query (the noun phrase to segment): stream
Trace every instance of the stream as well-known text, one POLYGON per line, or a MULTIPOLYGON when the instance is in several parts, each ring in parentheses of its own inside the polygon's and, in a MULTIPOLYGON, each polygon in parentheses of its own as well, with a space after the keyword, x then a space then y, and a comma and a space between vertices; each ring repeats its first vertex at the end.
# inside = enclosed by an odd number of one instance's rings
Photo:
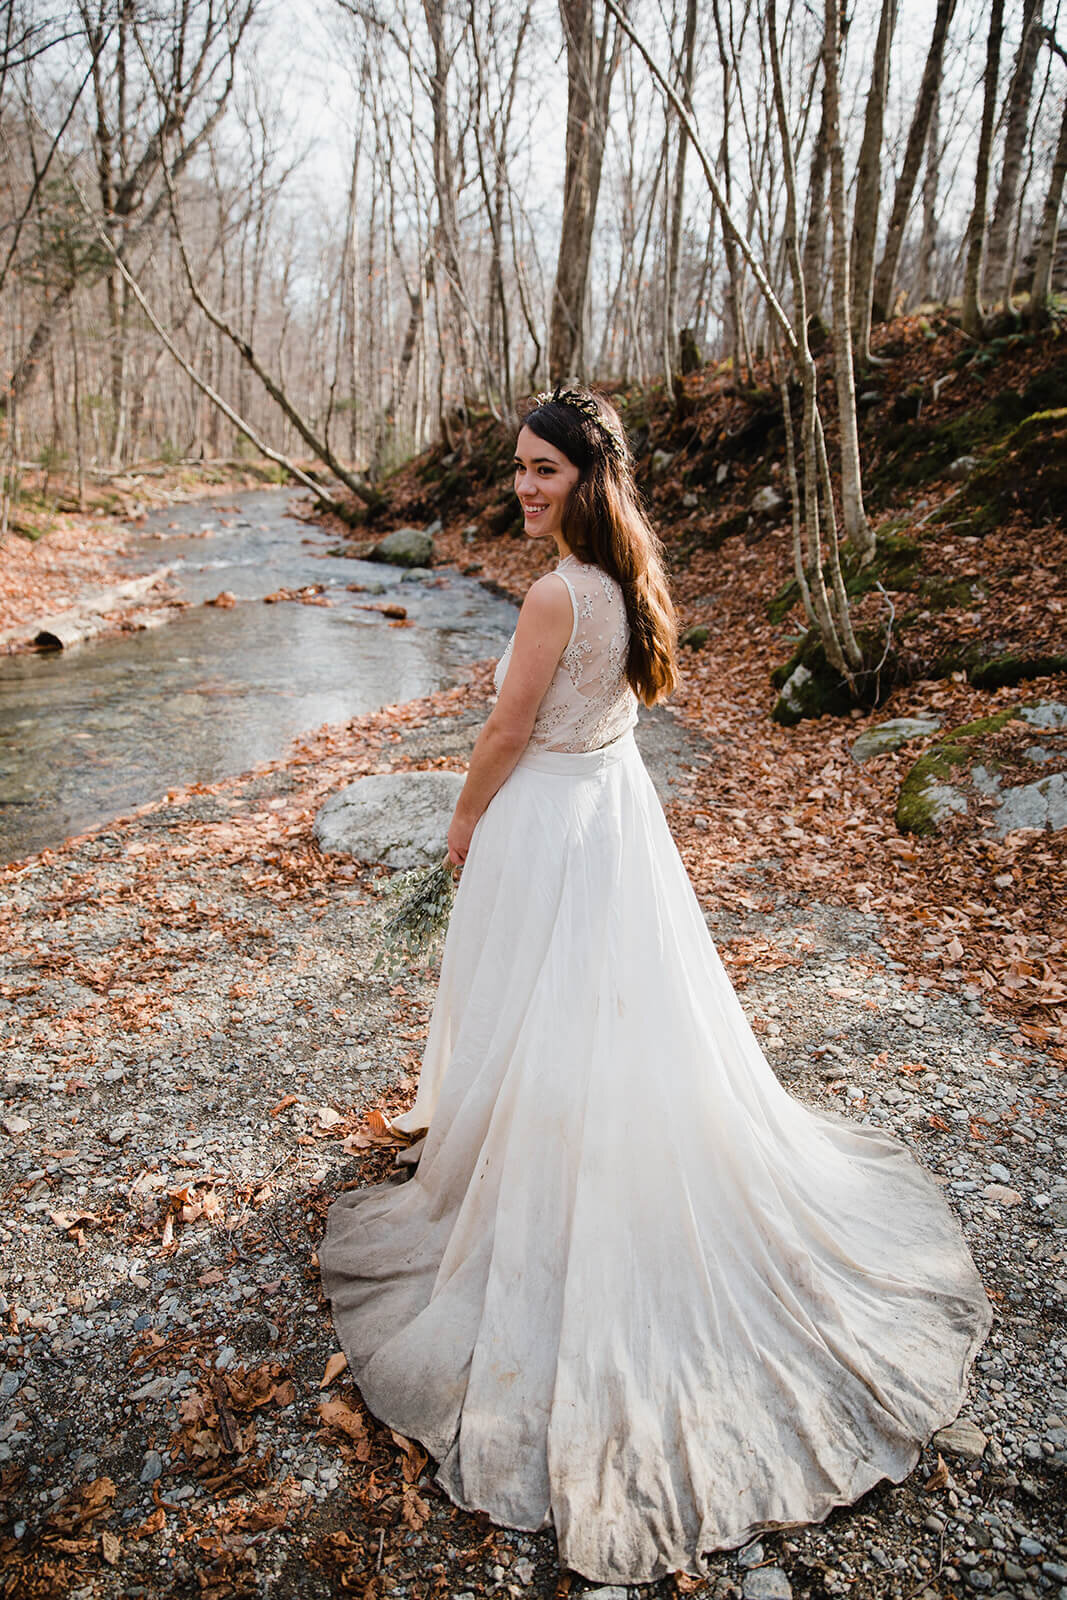
POLYGON ((453 685, 469 662, 500 654, 515 621, 514 607, 452 571, 410 580, 400 569, 329 555, 336 537, 292 515, 294 492, 280 489, 225 494, 154 512, 129 534, 128 564, 139 573, 170 565, 173 584, 191 607, 165 626, 88 643, 69 651, 0 658, 0 861, 10 861, 59 842, 189 782, 210 782, 282 755, 295 735, 453 685), (325 584, 330 606, 262 601, 279 588, 298 589, 311 584, 325 584), (404 605, 413 626, 392 627, 380 613, 360 607, 387 602, 404 605), (202 604, 227 589, 239 603, 228 610, 202 604), (351 583, 363 584, 370 592, 350 593, 351 583))

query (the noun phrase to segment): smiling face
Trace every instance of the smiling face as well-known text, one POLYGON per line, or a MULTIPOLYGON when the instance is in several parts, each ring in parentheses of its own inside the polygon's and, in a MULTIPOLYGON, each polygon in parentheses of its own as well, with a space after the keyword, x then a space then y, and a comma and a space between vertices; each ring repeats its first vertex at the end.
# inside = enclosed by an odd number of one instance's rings
POLYGON ((524 527, 527 535, 534 538, 553 537, 563 553, 566 547, 562 535, 562 519, 567 500, 580 475, 579 468, 561 451, 534 434, 530 428, 524 426, 519 433, 516 446, 514 487, 524 512, 524 527))

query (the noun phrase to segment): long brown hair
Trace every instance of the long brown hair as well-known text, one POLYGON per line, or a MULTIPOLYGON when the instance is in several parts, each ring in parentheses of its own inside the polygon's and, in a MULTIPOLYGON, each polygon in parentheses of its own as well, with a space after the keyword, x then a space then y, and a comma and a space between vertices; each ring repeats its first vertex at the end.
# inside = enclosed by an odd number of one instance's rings
POLYGON ((577 387, 537 396, 522 422, 538 437, 562 452, 581 473, 567 500, 562 519, 562 535, 579 561, 598 566, 621 584, 630 630, 626 675, 638 698, 649 707, 670 694, 678 683, 676 618, 664 570, 662 546, 646 515, 632 475, 632 463, 622 424, 614 405, 602 395, 577 387))

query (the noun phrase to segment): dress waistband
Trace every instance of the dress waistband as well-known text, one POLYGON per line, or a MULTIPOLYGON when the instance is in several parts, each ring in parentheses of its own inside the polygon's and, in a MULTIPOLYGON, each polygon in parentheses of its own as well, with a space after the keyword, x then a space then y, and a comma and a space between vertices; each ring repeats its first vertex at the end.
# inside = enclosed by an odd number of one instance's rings
POLYGON ((582 776, 591 775, 637 751, 632 728, 609 744, 594 750, 578 752, 562 752, 528 746, 518 762, 517 766, 541 772, 569 776, 582 776))

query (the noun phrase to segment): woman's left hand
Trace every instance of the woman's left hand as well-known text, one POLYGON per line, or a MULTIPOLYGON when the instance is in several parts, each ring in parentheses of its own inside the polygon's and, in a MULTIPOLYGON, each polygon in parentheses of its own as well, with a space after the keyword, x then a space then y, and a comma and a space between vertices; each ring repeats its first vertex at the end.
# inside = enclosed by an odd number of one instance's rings
POLYGON ((462 866, 466 860, 475 824, 461 817, 457 807, 448 830, 447 841, 449 858, 454 866, 462 866))

